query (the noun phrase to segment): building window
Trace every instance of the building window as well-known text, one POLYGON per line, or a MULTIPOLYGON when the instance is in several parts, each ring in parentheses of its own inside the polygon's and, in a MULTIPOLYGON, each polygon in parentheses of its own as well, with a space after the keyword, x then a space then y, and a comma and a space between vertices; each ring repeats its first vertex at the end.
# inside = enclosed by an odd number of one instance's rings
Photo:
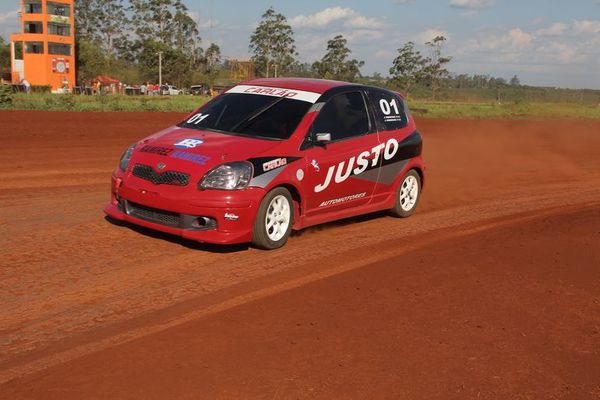
POLYGON ((72 47, 70 44, 65 44, 48 42, 48 53, 54 55, 62 55, 69 56, 73 53, 71 53, 72 47))
POLYGON ((47 5, 47 13, 51 15, 61 16, 66 17, 70 17, 71 13, 70 12, 70 7, 68 4, 56 3, 48 2, 47 5))
POLYGON ((43 42, 25 42, 25 53, 32 54, 42 54, 44 53, 44 49, 43 42))
POLYGON ((14 42, 14 56, 15 60, 23 60, 23 42, 14 42))
POLYGON ((25 22, 24 25, 24 33, 36 34, 40 34, 43 33, 43 26, 41 22, 25 22))
POLYGON ((54 35, 66 36, 70 36, 70 25, 64 24, 52 23, 54 22, 49 22, 48 25, 48 33, 54 35))
POLYGON ((42 6, 41 2, 31 1, 26 1, 24 4, 24 9, 26 14, 41 14, 42 12, 42 6))

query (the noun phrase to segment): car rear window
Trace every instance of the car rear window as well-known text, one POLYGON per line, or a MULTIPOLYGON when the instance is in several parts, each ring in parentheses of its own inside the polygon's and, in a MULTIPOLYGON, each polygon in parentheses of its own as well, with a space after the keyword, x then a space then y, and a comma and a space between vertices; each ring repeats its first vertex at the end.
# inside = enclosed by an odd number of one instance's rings
POLYGON ((370 89, 368 93, 376 113, 376 117, 380 125, 383 130, 393 130, 400 129, 406 126, 408 122, 407 115, 404 103, 400 97, 390 92, 378 89, 370 89))
POLYGON ((289 98, 241 93, 226 93, 212 100, 186 120, 177 126, 200 130, 214 130, 222 132, 265 139, 280 140, 288 139, 292 134, 312 104, 308 102, 289 98))

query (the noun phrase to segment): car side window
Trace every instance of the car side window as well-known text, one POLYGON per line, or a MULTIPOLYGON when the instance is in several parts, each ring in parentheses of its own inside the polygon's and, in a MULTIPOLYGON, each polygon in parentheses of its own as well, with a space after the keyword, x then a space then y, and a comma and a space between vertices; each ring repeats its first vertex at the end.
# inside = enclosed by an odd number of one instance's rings
POLYGON ((331 98, 323 107, 314 121, 312 129, 312 133, 331 133, 331 141, 337 141, 359 136, 363 135, 369 132, 369 120, 363 97, 360 92, 351 92, 337 95, 331 98))
POLYGON ((373 89, 369 89, 369 97, 374 108, 377 121, 381 129, 386 130, 393 130, 400 129, 406 126, 408 122, 407 115, 404 103, 400 97, 388 91, 373 89))

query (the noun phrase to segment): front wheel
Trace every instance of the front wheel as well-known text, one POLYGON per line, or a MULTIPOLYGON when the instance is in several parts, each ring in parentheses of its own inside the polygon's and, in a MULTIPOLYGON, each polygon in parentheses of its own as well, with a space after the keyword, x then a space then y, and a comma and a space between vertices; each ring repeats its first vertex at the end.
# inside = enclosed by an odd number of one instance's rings
POLYGON ((420 198, 421 186, 421 179, 419 174, 414 170, 410 170, 404 177, 399 187, 397 192, 395 206, 389 211, 394 216, 404 218, 411 216, 415 211, 420 198))
POLYGON ((291 232, 293 213, 293 204, 291 196, 288 190, 282 187, 273 189, 263 199, 258 210, 253 229, 253 237, 252 244, 256 247, 268 250, 279 248, 283 246, 287 241, 291 232))

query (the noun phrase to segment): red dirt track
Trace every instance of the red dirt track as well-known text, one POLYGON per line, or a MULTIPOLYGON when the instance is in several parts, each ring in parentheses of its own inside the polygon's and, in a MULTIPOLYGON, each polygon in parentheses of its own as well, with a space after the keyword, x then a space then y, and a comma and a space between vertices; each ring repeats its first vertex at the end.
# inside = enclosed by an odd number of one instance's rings
POLYGON ((0 239, 0 399, 318 398, 323 399, 378 398, 401 399, 600 399, 600 121, 476 121, 420 120, 428 172, 424 195, 417 214, 405 221, 377 214, 311 228, 293 236, 283 250, 266 252, 242 246, 222 247, 198 244, 135 227, 114 225, 103 218, 102 207, 108 198, 110 174, 123 150, 136 140, 178 121, 180 114, 146 113, 0 112, 0 239))

